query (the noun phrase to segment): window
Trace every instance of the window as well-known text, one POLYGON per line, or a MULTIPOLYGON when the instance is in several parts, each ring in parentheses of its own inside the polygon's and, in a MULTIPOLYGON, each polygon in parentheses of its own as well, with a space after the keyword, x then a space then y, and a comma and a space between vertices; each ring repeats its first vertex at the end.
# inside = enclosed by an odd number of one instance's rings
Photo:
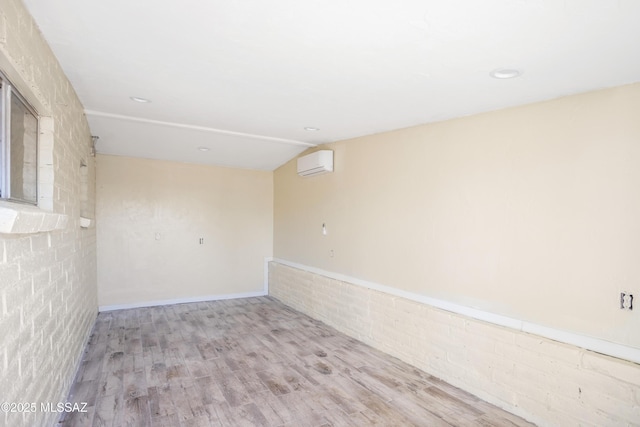
POLYGON ((23 203, 37 204, 37 178, 38 166, 37 162, 38 146, 38 116, 36 112, 16 90, 1 72, 0 74, 0 198, 23 203))

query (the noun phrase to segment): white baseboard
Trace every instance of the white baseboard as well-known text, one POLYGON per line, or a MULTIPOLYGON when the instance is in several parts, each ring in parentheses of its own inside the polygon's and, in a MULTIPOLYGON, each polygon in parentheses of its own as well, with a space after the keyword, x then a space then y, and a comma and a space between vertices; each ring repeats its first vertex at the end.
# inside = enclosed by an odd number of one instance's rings
POLYGON ((548 327, 518 319, 508 317, 443 300, 433 298, 349 276, 273 257, 272 261, 294 268, 334 279, 421 303, 437 308, 497 325, 536 335, 610 356, 640 364, 640 349, 608 341, 602 339, 548 327))
POLYGON ((266 294, 267 296, 269 292, 269 263, 275 259, 272 257, 265 257, 264 260, 264 267, 263 271, 264 277, 264 285, 263 283, 265 295, 266 294))
POLYGON ((126 309, 159 306, 178 304, 210 301, 234 299, 255 297, 268 295, 268 289, 260 291, 244 293, 232 294, 212 295, 164 300, 160 300, 141 302, 126 304, 99 306, 99 312, 103 312, 126 309))

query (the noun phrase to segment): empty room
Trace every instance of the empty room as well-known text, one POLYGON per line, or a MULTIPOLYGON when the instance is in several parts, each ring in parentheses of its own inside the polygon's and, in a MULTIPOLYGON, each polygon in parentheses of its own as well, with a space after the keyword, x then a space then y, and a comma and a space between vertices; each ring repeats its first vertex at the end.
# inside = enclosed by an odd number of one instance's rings
POLYGON ((640 426, 640 1, 473 0, 273 1, 162 1, 0 0, 0 426, 591 426, 640 426))

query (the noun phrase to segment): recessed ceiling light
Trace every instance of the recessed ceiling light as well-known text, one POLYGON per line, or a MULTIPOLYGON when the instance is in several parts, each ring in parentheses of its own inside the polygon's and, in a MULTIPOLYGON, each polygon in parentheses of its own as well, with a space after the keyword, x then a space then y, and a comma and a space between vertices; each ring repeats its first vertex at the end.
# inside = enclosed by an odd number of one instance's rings
POLYGON ((204 152, 208 152, 210 149, 207 147, 198 147, 198 150, 204 152))
POLYGON ((312 127, 305 127, 304 130, 309 131, 318 131, 319 129, 320 128, 312 127))
POLYGON ((522 71, 517 69, 516 69, 500 68, 502 69, 497 69, 493 70, 490 74, 491 77, 498 79, 509 79, 518 77, 522 75, 522 71))
POLYGON ((143 98, 134 96, 133 96, 129 98, 132 99, 130 100, 140 103, 149 103, 152 102, 148 99, 143 98))

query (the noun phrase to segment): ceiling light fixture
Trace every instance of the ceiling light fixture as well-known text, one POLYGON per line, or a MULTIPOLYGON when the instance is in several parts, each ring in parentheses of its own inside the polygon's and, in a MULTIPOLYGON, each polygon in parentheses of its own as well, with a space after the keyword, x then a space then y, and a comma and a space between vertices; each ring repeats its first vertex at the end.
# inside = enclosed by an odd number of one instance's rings
POLYGON ((304 130, 312 132, 320 130, 318 129, 320 128, 311 127, 304 127, 304 130))
POLYGON ((140 103, 148 103, 152 102, 148 99, 134 96, 130 97, 131 100, 140 103))
POLYGON ((207 147, 198 147, 198 150, 202 152, 208 152, 210 149, 207 147))
POLYGON ((499 68, 501 69, 496 69, 491 72, 490 76, 497 79, 509 79, 518 77, 522 75, 522 71, 518 70, 519 69, 499 68))

